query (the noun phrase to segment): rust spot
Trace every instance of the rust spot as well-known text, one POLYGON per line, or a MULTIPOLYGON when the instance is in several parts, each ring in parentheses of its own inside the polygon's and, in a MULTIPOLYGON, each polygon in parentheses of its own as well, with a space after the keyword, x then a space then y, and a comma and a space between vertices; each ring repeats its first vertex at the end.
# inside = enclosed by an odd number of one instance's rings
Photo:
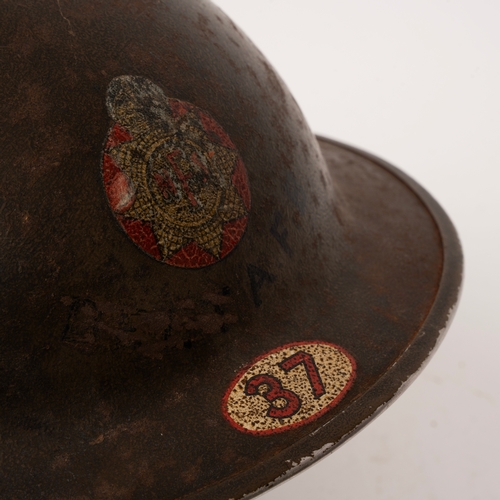
POLYGON ((100 434, 96 439, 90 442, 89 441, 89 445, 93 446, 102 443, 104 440, 104 435, 102 434, 100 434))

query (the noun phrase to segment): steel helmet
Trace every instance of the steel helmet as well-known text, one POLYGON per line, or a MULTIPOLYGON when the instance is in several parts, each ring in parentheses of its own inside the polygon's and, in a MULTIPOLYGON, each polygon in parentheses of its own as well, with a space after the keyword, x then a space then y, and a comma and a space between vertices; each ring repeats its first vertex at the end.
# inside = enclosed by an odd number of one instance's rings
POLYGON ((262 491, 325 455, 366 424, 406 386, 441 339, 457 301, 462 261, 460 246, 451 222, 428 193, 396 168, 371 155, 328 139, 314 137, 290 93, 263 56, 221 11, 207 0, 54 2, 5 0, 0 7, 0 159, 1 303, 0 356, 0 497, 12 499, 70 499, 239 498, 262 491))

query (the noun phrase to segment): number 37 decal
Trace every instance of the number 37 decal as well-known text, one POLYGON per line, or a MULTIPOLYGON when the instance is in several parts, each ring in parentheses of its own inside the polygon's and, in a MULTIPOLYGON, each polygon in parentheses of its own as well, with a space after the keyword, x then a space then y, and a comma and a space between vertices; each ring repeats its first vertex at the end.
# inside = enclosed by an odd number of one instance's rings
POLYGON ((278 348, 256 359, 239 374, 229 387, 223 400, 223 412, 228 421, 240 431, 260 435, 281 432, 307 423, 319 417, 338 403, 349 389, 354 381, 356 368, 355 360, 343 349, 333 344, 320 341, 291 343, 278 348))

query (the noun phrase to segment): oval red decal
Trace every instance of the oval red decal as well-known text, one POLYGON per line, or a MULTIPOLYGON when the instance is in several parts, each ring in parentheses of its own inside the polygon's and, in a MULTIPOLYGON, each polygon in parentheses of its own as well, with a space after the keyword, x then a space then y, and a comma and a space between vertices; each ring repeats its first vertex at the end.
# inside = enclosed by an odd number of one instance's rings
POLYGON ((108 136, 103 157, 103 176, 107 197, 117 219, 127 234, 139 247, 157 260, 179 267, 197 268, 212 264, 222 259, 235 248, 246 228, 250 206, 250 194, 245 167, 233 143, 219 124, 205 112, 189 103, 166 97, 162 89, 146 78, 137 76, 120 76, 110 82, 106 101, 108 112, 114 123, 108 136))
POLYGON ((307 341, 293 343, 282 346, 258 358, 239 373, 228 389, 223 400, 223 412, 228 421, 238 430, 249 433, 262 435, 285 431, 303 425, 316 419, 332 408, 341 400, 352 385, 355 378, 356 364, 352 356, 339 346, 324 341, 307 341))

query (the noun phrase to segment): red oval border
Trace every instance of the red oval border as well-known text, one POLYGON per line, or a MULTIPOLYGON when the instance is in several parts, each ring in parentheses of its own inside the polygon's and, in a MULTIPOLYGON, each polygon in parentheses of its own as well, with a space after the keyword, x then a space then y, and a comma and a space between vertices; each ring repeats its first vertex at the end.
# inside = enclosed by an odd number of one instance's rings
POLYGON ((231 426, 244 433, 261 436, 273 434, 291 430, 316 420, 340 402, 352 386, 356 378, 357 368, 357 363, 352 355, 342 347, 327 341, 317 340, 312 340, 308 341, 298 341, 286 344, 278 347, 259 356, 240 370, 231 383, 222 400, 222 413, 231 426), (277 352, 287 348, 299 345, 306 345, 309 344, 321 344, 333 347, 347 356, 352 366, 352 373, 348 382, 336 398, 328 405, 320 411, 301 421, 275 429, 271 429, 262 431, 253 431, 243 427, 232 419, 227 410, 227 403, 229 396, 239 380, 248 370, 261 360, 277 352))

